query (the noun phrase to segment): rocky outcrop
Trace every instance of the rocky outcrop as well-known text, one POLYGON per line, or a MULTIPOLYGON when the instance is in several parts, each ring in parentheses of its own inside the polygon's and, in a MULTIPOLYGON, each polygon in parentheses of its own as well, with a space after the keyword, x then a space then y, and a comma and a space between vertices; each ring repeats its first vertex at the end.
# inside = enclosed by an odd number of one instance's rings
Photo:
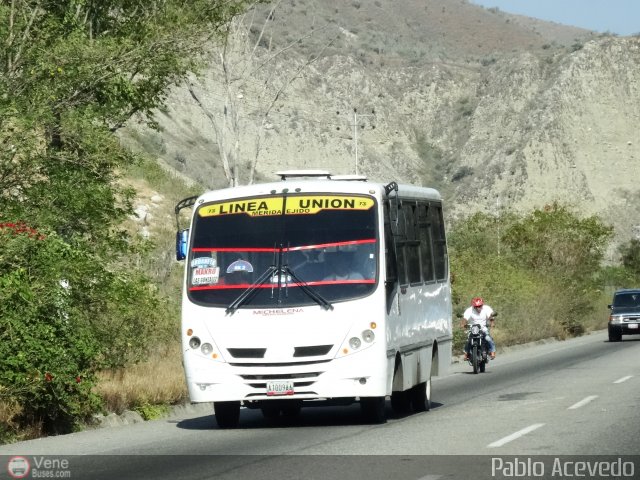
MULTIPOLYGON (((449 214, 455 217, 480 209, 512 208, 525 211, 555 201, 571 204, 586 214, 598 214, 613 224, 621 240, 634 236, 640 225, 640 181, 640 38, 603 36, 567 47, 546 44, 472 57, 461 52, 457 42, 456 53, 436 57, 433 52, 417 60, 379 49, 377 54, 354 55, 362 45, 362 30, 345 28, 340 46, 309 62, 308 45, 290 49, 275 59, 269 70, 262 70, 234 85, 232 108, 228 89, 214 63, 203 77, 191 81, 208 107, 210 118, 194 102, 186 87, 178 87, 171 93, 167 110, 158 116, 161 132, 132 127, 128 135, 150 146, 152 153, 185 175, 199 180, 205 188, 218 188, 227 185, 220 163, 219 146, 210 116, 221 119, 234 107, 239 120, 240 178, 252 166, 257 138, 261 146, 256 165, 257 180, 274 179, 274 171, 292 168, 320 168, 340 174, 357 172, 379 181, 393 180, 435 186, 449 198, 449 214), (278 90, 277 100, 265 119, 264 111, 278 90)), ((477 14, 477 7, 461 1, 465 15, 477 14)), ((511 34, 522 22, 509 22, 503 18, 511 34)), ((484 16, 473 22, 489 20, 497 25, 497 19, 484 16)))

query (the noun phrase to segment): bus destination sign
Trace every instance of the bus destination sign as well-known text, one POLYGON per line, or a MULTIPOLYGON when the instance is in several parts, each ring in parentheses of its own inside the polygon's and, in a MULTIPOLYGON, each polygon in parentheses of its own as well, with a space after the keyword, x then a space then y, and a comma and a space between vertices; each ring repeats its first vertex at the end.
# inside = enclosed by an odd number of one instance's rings
MULTIPOLYGON (((285 215, 315 214, 324 210, 368 210, 374 206, 374 200, 369 197, 332 195, 316 195, 312 196, 292 196, 286 198, 286 204, 285 215)), ((273 216, 282 214, 285 201, 284 197, 266 197, 262 198, 240 199, 231 201, 209 204, 200 208, 199 213, 200 217, 206 217, 239 214, 246 214, 252 216, 273 216)))

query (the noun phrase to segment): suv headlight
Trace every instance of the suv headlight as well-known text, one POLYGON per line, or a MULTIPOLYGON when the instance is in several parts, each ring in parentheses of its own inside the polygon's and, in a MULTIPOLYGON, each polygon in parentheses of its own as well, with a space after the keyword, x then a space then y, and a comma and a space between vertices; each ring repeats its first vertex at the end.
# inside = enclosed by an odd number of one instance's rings
POLYGON ((611 315, 609 318, 609 323, 614 324, 621 324, 623 321, 623 316, 619 315, 611 315))

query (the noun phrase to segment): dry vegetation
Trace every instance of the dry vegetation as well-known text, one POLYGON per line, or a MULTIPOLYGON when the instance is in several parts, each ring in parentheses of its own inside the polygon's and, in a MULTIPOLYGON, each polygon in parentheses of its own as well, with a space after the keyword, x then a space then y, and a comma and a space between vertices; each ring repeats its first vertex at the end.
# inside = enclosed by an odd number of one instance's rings
POLYGON ((141 236, 147 240, 149 247, 145 254, 132 260, 147 273, 163 294, 169 298, 174 308, 175 324, 175 338, 166 344, 151 347, 148 360, 121 369, 104 371, 99 374, 96 392, 103 398, 105 411, 119 413, 128 410, 153 405, 174 405, 188 400, 181 361, 179 330, 179 309, 183 264, 175 261, 175 219, 173 211, 175 205, 180 199, 202 191, 192 182, 185 182, 182 177, 166 170, 153 161, 143 159, 140 164, 131 166, 123 175, 126 185, 135 189, 137 217, 128 219, 126 226, 132 234, 141 236))
POLYGON ((110 412, 121 413, 125 410, 148 405, 160 405, 164 404, 173 405, 181 403, 187 400, 186 386, 181 361, 179 342, 160 347, 152 352, 147 361, 115 371, 105 371, 100 374, 97 392, 104 399, 105 409, 110 412))

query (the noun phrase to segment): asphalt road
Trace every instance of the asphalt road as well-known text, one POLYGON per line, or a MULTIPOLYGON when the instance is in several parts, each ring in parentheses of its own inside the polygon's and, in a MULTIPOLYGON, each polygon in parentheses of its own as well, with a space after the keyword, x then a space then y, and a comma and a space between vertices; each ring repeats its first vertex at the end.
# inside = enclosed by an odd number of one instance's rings
MULTIPOLYGON (((521 348, 499 355, 484 374, 474 375, 467 364, 454 364, 449 375, 433 379, 433 408, 429 412, 400 416, 393 413, 387 401, 388 423, 374 426, 363 421, 358 406, 306 408, 295 422, 267 422, 258 411, 242 410, 240 429, 220 431, 208 410, 194 416, 167 419, 0 446, 3 464, 13 455, 24 455, 33 467, 37 459, 68 459, 69 478, 338 478, 342 479, 411 478, 461 478, 473 473, 474 478, 509 478, 520 468, 528 469, 529 478, 568 478, 574 472, 557 459, 588 458, 602 463, 584 468, 625 468, 640 479, 640 444, 640 337, 625 337, 622 343, 608 343, 604 331, 579 338, 521 348)), ((603 478, 601 470, 590 478, 603 478)), ((62 476, 60 464, 53 473, 62 476)))

